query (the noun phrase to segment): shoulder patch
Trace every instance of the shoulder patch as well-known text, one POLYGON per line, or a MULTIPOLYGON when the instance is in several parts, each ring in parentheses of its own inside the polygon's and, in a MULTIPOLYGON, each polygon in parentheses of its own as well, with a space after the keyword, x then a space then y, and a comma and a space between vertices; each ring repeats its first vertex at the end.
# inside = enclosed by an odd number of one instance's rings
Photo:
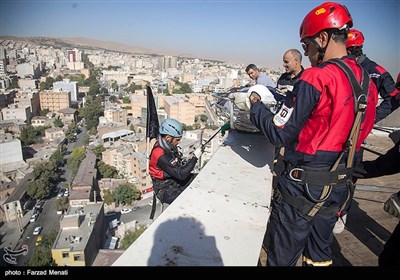
POLYGON ((284 103, 276 115, 274 116, 273 121, 276 126, 282 129, 289 119, 292 113, 294 108, 289 108, 284 103))

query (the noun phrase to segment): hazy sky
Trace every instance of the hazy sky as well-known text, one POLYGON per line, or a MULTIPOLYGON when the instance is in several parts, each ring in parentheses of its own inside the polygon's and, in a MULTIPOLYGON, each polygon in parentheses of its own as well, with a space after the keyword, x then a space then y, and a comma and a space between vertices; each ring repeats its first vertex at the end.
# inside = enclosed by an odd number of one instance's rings
MULTIPOLYGON (((290 48, 301 49, 299 38, 299 27, 306 14, 324 1, 248 0, 214 1, 210 0, 192 1, 136 1, 128 0, 122 1, 100 0, 74 1, 0 0, 0 35, 28 36, 81 37, 118 42, 162 52, 178 54, 189 54, 202 58, 209 58, 247 64, 252 63, 261 66, 275 67, 281 66, 283 53, 290 48)), ((370 58, 387 69, 395 79, 400 69, 400 0, 389 1, 381 0, 368 1, 353 0, 351 1, 339 1, 347 6, 353 17, 354 27, 362 31, 366 39, 363 50, 370 58)), ((309 66, 308 58, 303 58, 303 65, 309 66)))

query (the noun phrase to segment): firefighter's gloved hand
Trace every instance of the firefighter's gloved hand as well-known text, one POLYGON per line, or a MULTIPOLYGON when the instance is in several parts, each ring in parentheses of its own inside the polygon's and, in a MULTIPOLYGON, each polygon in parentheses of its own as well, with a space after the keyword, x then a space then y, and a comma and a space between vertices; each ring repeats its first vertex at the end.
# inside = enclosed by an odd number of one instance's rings
POLYGON ((194 155, 198 160, 203 152, 202 146, 198 147, 194 152, 194 155))
POLYGON ((221 135, 224 136, 226 131, 230 130, 231 129, 230 122, 228 122, 224 124, 221 128, 221 135))
POLYGON ((400 192, 394 194, 393 193, 385 203, 384 206, 384 211, 400 219, 400 192))
POLYGON ((361 179, 365 177, 366 174, 367 176, 367 171, 366 171, 362 162, 360 163, 356 163, 353 169, 353 177, 359 179, 361 179))

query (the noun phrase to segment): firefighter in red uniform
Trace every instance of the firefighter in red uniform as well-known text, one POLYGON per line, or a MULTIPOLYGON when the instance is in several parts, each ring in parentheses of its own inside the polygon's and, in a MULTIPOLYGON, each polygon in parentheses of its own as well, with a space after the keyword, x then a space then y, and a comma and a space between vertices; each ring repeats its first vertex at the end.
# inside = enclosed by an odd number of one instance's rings
POLYGON ((182 138, 183 130, 181 123, 175 119, 167 118, 162 123, 160 126, 158 139, 153 148, 150 156, 149 173, 153 182, 153 190, 162 203, 166 203, 171 204, 184 190, 188 186, 195 176, 192 172, 202 152, 200 147, 194 151, 194 156, 185 163, 180 152, 178 151, 177 146, 181 139, 182 138))
POLYGON ((271 214, 267 229, 267 265, 272 266, 294 266, 301 255, 303 256, 303 265, 325 266, 332 264, 331 244, 333 240, 333 229, 338 211, 348 199, 352 182, 352 162, 354 151, 360 149, 361 144, 370 132, 374 124, 376 103, 378 98, 376 86, 371 82, 366 72, 352 59, 347 57, 346 46, 347 35, 352 25, 351 15, 345 6, 332 2, 326 2, 315 8, 304 18, 300 28, 300 36, 305 56, 308 56, 312 67, 305 70, 294 87, 292 97, 286 98, 279 112, 275 115, 260 102, 256 91, 250 94, 251 111, 251 120, 274 145, 285 147, 284 160, 286 167, 279 178, 277 187, 274 191, 271 214), (351 135, 356 139, 350 149, 346 145, 351 135), (354 133, 353 128, 359 126, 359 133, 354 133), (352 90, 356 88, 363 90, 352 90))
MULTIPOLYGON (((364 37, 362 32, 356 29, 351 29, 348 35, 346 46, 348 54, 355 56, 357 63, 363 67, 368 72, 371 79, 377 87, 379 95, 381 96, 383 100, 376 109, 375 123, 376 123, 385 118, 400 106, 399 102, 395 99, 399 97, 399 90, 396 88, 395 83, 392 77, 384 68, 368 58, 363 52, 362 47, 363 49, 364 37)), ((334 228, 334 233, 341 233, 344 229, 346 222, 346 216, 350 209, 351 204, 349 203, 338 215, 338 221, 334 228)), ((363 155, 363 150, 358 153, 356 161, 361 163, 363 155)), ((357 180, 353 180, 355 184, 357 180)))
POLYGON ((383 98, 383 100, 376 109, 376 114, 375 123, 383 119, 399 107, 399 102, 395 100, 395 96, 400 92, 396 89, 394 80, 390 74, 384 68, 368 58, 363 52, 362 47, 363 49, 364 37, 362 32, 356 29, 351 29, 348 35, 348 39, 346 44, 347 52, 350 54, 355 56, 357 63, 361 65, 368 72, 371 79, 377 87, 379 95, 383 98))

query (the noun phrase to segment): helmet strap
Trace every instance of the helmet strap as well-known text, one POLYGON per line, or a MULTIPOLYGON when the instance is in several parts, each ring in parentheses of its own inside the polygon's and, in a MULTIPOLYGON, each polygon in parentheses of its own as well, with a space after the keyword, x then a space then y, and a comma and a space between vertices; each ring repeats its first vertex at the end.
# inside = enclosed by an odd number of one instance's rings
POLYGON ((158 140, 160 145, 163 149, 168 151, 172 153, 176 153, 177 151, 177 147, 173 145, 172 146, 172 141, 168 141, 163 137, 160 134, 158 140))

